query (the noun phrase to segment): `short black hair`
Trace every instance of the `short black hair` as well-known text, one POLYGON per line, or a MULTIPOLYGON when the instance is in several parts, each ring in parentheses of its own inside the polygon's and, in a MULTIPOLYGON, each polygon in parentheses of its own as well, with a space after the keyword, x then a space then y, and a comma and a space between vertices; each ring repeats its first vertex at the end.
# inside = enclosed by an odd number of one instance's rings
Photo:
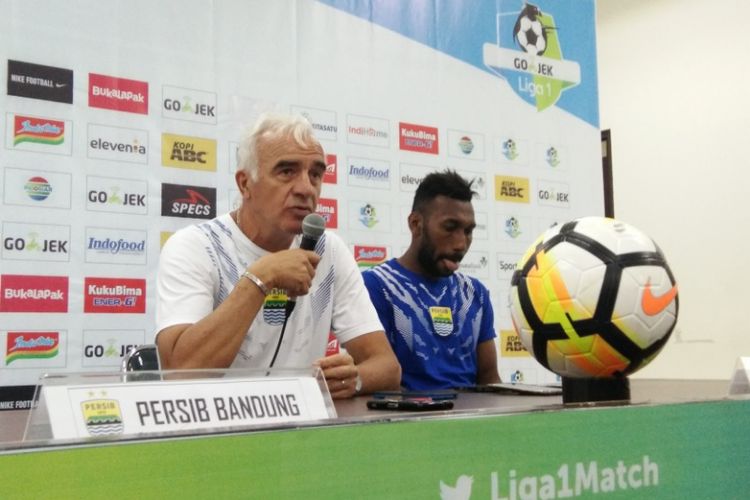
POLYGON ((468 181, 461 176, 454 170, 447 169, 441 172, 432 172, 424 177, 417 188, 414 198, 412 208, 412 212, 419 211, 428 203, 438 196, 442 195, 456 200, 470 202, 476 193, 472 188, 473 181, 468 181))

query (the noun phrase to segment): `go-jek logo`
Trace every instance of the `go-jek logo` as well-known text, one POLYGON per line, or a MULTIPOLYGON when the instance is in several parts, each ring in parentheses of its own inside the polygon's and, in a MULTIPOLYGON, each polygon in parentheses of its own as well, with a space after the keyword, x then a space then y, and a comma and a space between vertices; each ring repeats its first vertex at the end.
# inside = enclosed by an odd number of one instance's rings
POLYGON ((473 476, 461 475, 457 480, 454 487, 445 483, 441 480, 439 484, 441 500, 467 500, 470 498, 473 484, 473 476))
POLYGON ((483 63, 499 76, 505 79, 518 95, 541 111, 555 104, 563 91, 581 83, 581 71, 578 62, 564 60, 554 17, 531 3, 522 3, 520 10, 498 11, 497 16, 497 36, 498 44, 485 43, 483 47, 483 63), (510 21, 515 15, 515 23, 510 21))

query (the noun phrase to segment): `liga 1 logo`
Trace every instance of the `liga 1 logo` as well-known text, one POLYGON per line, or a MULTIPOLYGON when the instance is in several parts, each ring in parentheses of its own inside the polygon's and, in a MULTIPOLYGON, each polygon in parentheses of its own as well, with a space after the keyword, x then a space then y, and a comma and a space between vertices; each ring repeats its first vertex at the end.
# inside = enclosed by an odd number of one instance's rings
POLYGON ((483 47, 483 63, 499 76, 507 81, 511 88, 523 99, 541 111, 555 104, 563 91, 579 84, 581 80, 580 66, 577 62, 564 60, 557 27, 553 16, 530 3, 524 3, 520 11, 500 11, 497 15, 497 44, 485 43, 483 47), (514 17, 515 23, 509 22, 514 17))

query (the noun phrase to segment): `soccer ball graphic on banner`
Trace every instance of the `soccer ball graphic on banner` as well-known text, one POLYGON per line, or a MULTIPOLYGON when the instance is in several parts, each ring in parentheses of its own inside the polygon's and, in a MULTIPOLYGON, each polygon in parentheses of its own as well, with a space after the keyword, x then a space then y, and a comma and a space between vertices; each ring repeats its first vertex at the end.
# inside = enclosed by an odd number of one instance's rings
POLYGON ((546 368, 564 377, 579 378, 619 377, 628 375, 648 364, 666 343, 676 323, 678 312, 677 285, 663 254, 655 243, 641 231, 630 225, 613 219, 598 217, 585 217, 549 228, 533 243, 520 260, 512 277, 509 301, 514 327, 526 349, 546 368))
POLYGON ((547 48, 547 28, 543 26, 540 20, 542 13, 537 6, 531 4, 527 4, 519 15, 514 26, 513 34, 517 43, 525 52, 535 55, 543 55, 547 48))

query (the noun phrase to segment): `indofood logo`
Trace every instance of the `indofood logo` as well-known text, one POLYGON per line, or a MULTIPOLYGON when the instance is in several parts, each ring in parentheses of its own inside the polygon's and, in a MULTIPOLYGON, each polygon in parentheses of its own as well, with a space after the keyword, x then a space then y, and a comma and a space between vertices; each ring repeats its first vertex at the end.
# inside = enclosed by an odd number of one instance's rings
POLYGON ((485 43, 483 47, 483 63, 499 76, 506 80, 515 93, 541 111, 555 104, 559 99, 562 92, 579 84, 581 80, 581 71, 578 62, 563 59, 562 49, 554 17, 548 12, 543 12, 536 4, 524 3, 520 10, 498 11, 496 19, 498 44, 485 43), (511 16, 515 16, 515 23, 510 22, 511 16))
POLYGON ((116 229, 112 228, 98 228, 88 227, 86 231, 86 245, 85 258, 86 262, 99 263, 137 264, 141 265, 146 264, 146 231, 116 229))
POLYGON ((379 221, 376 211, 375 207, 368 203, 360 208, 359 212, 359 216, 358 220, 366 227, 369 229, 373 228, 379 221))
POLYGON ((348 167, 348 185, 364 187, 373 187, 386 189, 390 189, 390 179, 391 167, 388 161, 359 158, 349 158, 348 167))

